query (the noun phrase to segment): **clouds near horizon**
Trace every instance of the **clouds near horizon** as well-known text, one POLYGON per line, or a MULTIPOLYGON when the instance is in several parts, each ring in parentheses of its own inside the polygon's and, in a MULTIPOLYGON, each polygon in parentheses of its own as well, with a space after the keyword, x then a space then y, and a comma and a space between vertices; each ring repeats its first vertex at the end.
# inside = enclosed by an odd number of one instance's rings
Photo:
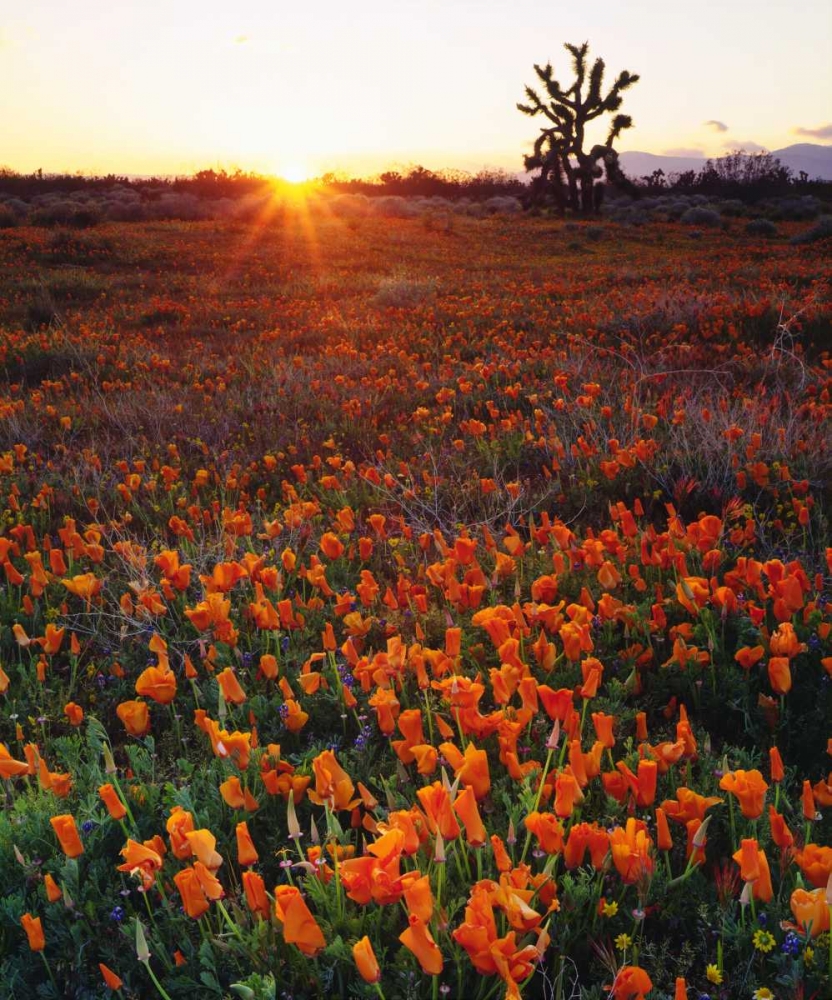
POLYGON ((814 138, 825 139, 832 139, 832 122, 823 125, 816 128, 794 127, 793 132, 798 135, 814 138))
POLYGON ((705 126, 710 128, 714 131, 723 133, 728 131, 728 125, 721 121, 717 120, 709 120, 703 123, 705 126))

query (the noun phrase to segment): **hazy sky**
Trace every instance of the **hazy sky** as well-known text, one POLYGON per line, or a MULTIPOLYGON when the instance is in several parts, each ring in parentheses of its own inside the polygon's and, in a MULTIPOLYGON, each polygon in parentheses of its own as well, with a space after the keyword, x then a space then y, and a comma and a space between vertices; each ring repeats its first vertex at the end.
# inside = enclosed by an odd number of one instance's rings
POLYGON ((642 77, 623 100, 637 127, 624 135, 619 148, 657 152, 701 151, 711 156, 739 146, 776 148, 798 141, 832 143, 832 3, 828 0, 719 0, 562 3, 522 0, 292 0, 0 0, 0 164, 20 170, 167 173, 222 166, 292 174, 338 169, 369 173, 392 164, 421 163, 431 168, 497 166, 517 169, 540 124, 515 110, 525 83, 534 83, 533 63, 552 60, 561 83, 572 82, 563 42, 590 42, 592 54, 605 58, 609 82, 624 67, 642 77))

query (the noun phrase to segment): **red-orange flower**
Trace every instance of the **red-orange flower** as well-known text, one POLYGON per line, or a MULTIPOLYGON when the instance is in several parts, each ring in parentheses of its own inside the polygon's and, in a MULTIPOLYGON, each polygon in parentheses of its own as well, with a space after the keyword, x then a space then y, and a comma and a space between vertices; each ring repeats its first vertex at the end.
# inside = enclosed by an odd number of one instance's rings
POLYGON ((25 913, 21 918, 21 924, 27 935, 30 950, 35 951, 43 951, 45 947, 45 937, 40 917, 33 917, 30 913, 25 913))
POLYGON ((801 933, 815 938, 830 929, 830 908, 826 901, 826 888, 817 888, 812 891, 799 888, 793 891, 790 900, 790 906, 801 933))
POLYGON ((284 939, 287 943, 296 945, 302 953, 308 957, 314 957, 326 944, 323 934, 313 915, 309 910, 299 890, 295 886, 282 885, 275 888, 275 915, 283 924, 284 939))
POLYGON ((365 935, 353 947, 353 955, 358 972, 365 981, 372 984, 379 982, 381 975, 381 971, 370 941, 369 937, 365 935))
POLYGON ((135 700, 121 702, 117 707, 116 713, 130 735, 139 737, 145 735, 150 727, 149 711, 146 703, 135 700))
POLYGON ((763 813, 766 793, 768 786, 759 771, 755 769, 747 772, 743 770, 729 771, 721 778, 719 787, 735 796, 739 802, 743 817, 749 819, 758 819, 763 813))
POLYGON ((122 988, 123 984, 123 980, 112 970, 105 963, 99 963, 99 969, 105 984, 109 988, 113 990, 118 990, 122 988))
POLYGON ((416 957, 424 973, 431 975, 440 975, 444 964, 442 954, 425 923, 417 917, 411 914, 409 918, 409 927, 399 935, 399 939, 416 957))
POLYGON ((115 820, 120 820, 128 813, 116 790, 112 784, 108 783, 99 787, 99 794, 106 807, 111 818, 115 820))
POLYGON ((250 910, 264 919, 268 919, 270 906, 263 879, 259 874, 246 870, 242 875, 243 884, 247 905, 250 910))
POLYGON ((50 822, 60 843, 62 849, 68 858, 76 858, 85 852, 78 833, 74 818, 71 814, 63 814, 51 818, 50 822))
POLYGON ((653 987, 652 981, 647 973, 639 967, 633 966, 624 966, 619 970, 612 988, 612 995, 615 1000, 643 1000, 653 987))

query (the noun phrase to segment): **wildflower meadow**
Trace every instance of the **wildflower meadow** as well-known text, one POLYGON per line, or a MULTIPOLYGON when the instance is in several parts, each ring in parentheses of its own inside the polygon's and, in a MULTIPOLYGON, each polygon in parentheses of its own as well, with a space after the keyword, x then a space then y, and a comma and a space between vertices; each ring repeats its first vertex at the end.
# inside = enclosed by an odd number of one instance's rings
POLYGON ((672 219, 575 221, 498 212, 478 218, 424 203, 408 212, 373 213, 361 200, 304 192, 267 199, 250 217, 105 222, 90 229, 23 225, 0 230, 0 828, 0 994, 8 1000, 130 998, 473 1000, 821 1000, 832 997, 832 539, 832 352, 829 238, 801 239, 811 223, 784 220, 761 236, 736 218, 703 230, 672 219))

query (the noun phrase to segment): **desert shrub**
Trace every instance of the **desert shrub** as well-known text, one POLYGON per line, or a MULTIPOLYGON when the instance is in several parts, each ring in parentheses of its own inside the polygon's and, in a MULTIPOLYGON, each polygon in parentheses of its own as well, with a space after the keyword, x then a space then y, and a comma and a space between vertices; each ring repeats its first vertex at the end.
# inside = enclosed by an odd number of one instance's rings
POLYGON ((486 200, 483 204, 485 209, 488 214, 515 214, 522 211, 522 207, 520 201, 516 198, 509 196, 496 196, 486 200))
POLYGON ((384 308, 414 308, 434 298, 437 290, 437 281, 416 279, 405 276, 392 276, 382 280, 373 301, 375 305, 384 308))
POLYGON ((832 237, 832 216, 826 215, 818 219, 817 223, 809 229, 792 237, 790 241, 791 245, 798 245, 814 243, 832 237))
POLYGON ((17 225, 20 221, 17 214, 5 204, 0 204, 0 229, 11 228, 17 225))
POLYGON ((192 194, 164 193, 160 198, 147 204, 146 213, 148 218, 162 220, 198 221, 208 217, 208 209, 205 202, 192 194))
POLYGON ((689 201, 680 199, 669 202, 665 209, 668 220, 678 221, 690 207, 689 201))
POLYGON ((65 201, 51 200, 40 203, 30 215, 30 221, 32 225, 46 227, 60 225, 67 226, 71 224, 71 218, 84 207, 73 201, 65 201))
POLYGON ((805 196, 774 199, 767 203, 773 218, 788 221, 803 221, 817 218, 821 211, 822 205, 818 199, 810 195, 805 196))
POLYGON ((691 225, 704 226, 715 228, 721 227, 722 219, 719 213, 713 209, 700 206, 692 206, 681 215, 680 220, 683 224, 691 225))
POLYGON ((771 220, 764 218, 756 218, 749 221, 745 227, 745 232, 749 235, 754 235, 768 237, 775 237, 778 231, 776 226, 771 220))
POLYGON ((121 222, 139 222, 145 219, 144 207, 139 199, 116 198, 103 202, 104 216, 110 221, 121 222))
POLYGON ((587 239, 592 242, 599 242, 606 239, 607 233, 606 227, 594 224, 585 227, 584 234, 587 239))
POLYGON ((342 194, 332 198, 327 205, 334 215, 342 218, 365 217, 372 211, 370 200, 365 194, 342 194))
POLYGON ((399 196, 392 195, 373 199, 371 203, 373 213, 382 217, 395 218, 413 218, 421 214, 420 207, 412 200, 399 196))

